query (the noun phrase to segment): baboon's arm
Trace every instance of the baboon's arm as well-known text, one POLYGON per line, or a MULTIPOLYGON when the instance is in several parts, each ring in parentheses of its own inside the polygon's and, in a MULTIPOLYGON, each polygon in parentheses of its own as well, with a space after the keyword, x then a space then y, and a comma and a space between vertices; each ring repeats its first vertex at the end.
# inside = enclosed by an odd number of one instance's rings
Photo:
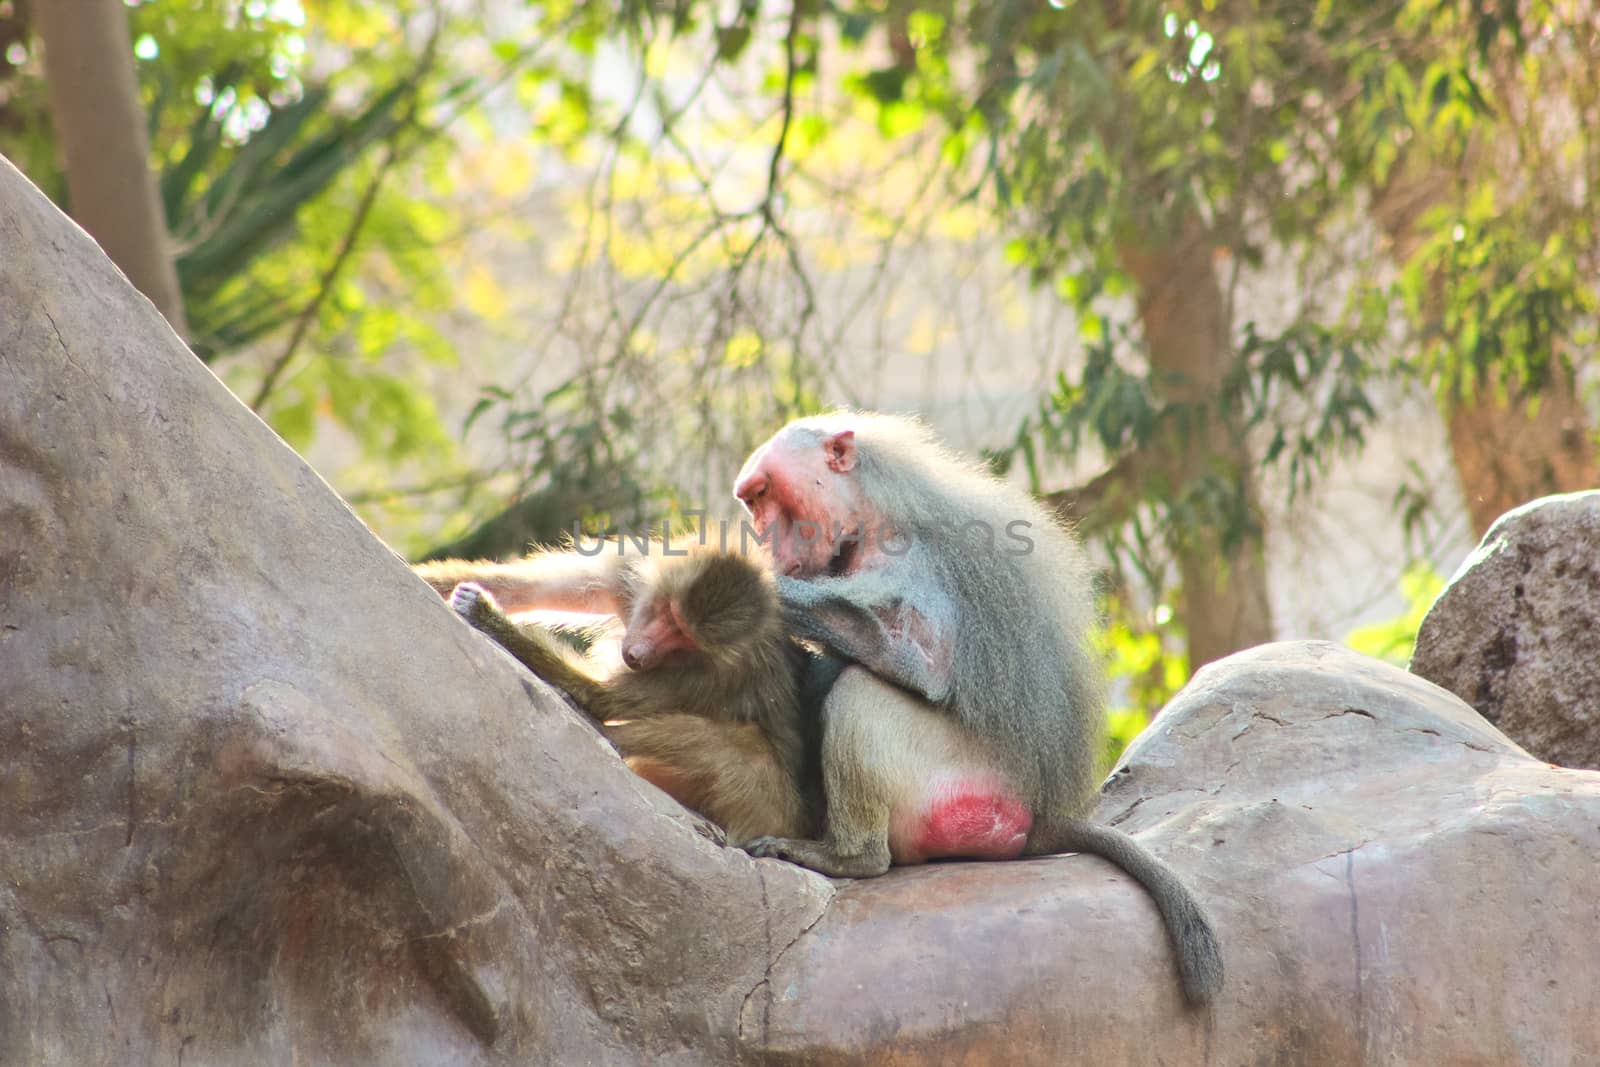
POLYGON ((609 689, 580 655, 545 630, 536 626, 521 628, 514 624, 497 605, 493 597, 481 587, 466 582, 451 592, 451 607, 472 626, 492 638, 535 674, 568 693, 585 713, 603 724, 614 710, 609 689))
POLYGON ((447 597, 458 584, 473 582, 488 590, 505 613, 513 614, 536 610, 566 611, 593 614, 618 614, 622 565, 627 561, 613 551, 590 556, 573 551, 544 551, 511 562, 445 560, 415 565, 413 570, 441 595, 447 597))
POLYGON ((883 679, 918 694, 937 705, 950 695, 956 622, 953 605, 931 585, 913 600, 899 583, 891 585, 879 571, 806 580, 784 577, 779 579, 779 593, 789 624, 799 636, 820 642, 838 654, 861 665, 883 679))

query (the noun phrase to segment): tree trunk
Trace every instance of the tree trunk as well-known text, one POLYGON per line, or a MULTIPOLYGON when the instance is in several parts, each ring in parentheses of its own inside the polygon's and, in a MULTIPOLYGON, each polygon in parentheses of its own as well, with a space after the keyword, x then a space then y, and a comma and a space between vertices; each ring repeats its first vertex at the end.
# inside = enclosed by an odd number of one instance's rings
MULTIPOLYGON (((1558 361, 1548 385, 1538 396, 1538 411, 1531 411, 1516 382, 1489 382, 1466 397, 1459 389, 1440 396, 1453 460, 1475 535, 1481 538, 1499 516, 1538 497, 1600 487, 1600 462, 1594 442, 1589 414, 1577 393, 1572 371, 1565 361, 1558 361)), ((1426 211, 1448 197, 1456 179, 1444 170, 1407 160, 1395 167, 1395 177, 1375 195, 1373 214, 1389 240, 1395 264, 1406 265, 1423 242, 1416 225, 1426 211)), ((1430 320, 1439 316, 1438 298, 1430 298, 1423 312, 1430 320)), ((1473 153, 1466 167, 1482 160, 1484 152, 1473 153)))
MULTIPOLYGON (((1247 509, 1260 527, 1262 515, 1253 459, 1240 428, 1226 423, 1213 401, 1233 359, 1229 323, 1207 231, 1194 219, 1169 243, 1157 248, 1121 247, 1122 263, 1137 282, 1139 313, 1152 364, 1164 399, 1204 406, 1211 414, 1184 434, 1175 434, 1161 468, 1170 473, 1173 492, 1206 474, 1220 471, 1242 493, 1247 509)), ((1225 550, 1216 531, 1194 530, 1182 532, 1174 552, 1181 585, 1177 614, 1187 631, 1191 669, 1273 638, 1263 543, 1258 538, 1245 538, 1231 551, 1225 550)))
POLYGON ((1481 390, 1472 400, 1453 400, 1447 413, 1448 433, 1456 470, 1462 482, 1466 505, 1476 535, 1481 538, 1499 516, 1538 497, 1600 487, 1600 468, 1586 410, 1576 393, 1570 376, 1563 367, 1540 395, 1536 414, 1521 399, 1496 399, 1493 390, 1481 390))
POLYGON ((47 83, 53 121, 64 159, 71 215, 96 239, 137 288, 154 303, 180 337, 188 334, 170 241, 154 175, 150 169, 146 117, 139 96, 125 5, 121 0, 46 0, 33 11, 45 49, 47 83))

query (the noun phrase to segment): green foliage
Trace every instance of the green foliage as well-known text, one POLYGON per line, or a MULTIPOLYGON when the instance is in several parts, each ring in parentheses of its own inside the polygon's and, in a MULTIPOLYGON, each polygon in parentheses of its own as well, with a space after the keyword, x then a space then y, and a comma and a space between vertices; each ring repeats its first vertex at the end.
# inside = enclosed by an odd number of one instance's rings
MULTIPOLYGON (((1214 393, 1195 400, 1171 398, 1181 391, 1157 387, 1154 371, 1130 369, 1117 359, 1127 341, 1127 328, 1088 346, 1076 379, 1061 372, 1033 418, 1025 421, 1011 445, 995 454, 1003 470, 1020 450, 1026 450, 1030 483, 1035 492, 1044 492, 1037 462, 1038 450, 1068 459, 1089 448, 1113 458, 1180 446, 1196 439, 1208 423, 1223 421, 1269 434, 1262 464, 1285 467, 1291 494, 1309 491, 1335 454, 1360 447, 1378 415, 1368 390, 1376 371, 1368 339, 1302 321, 1269 337, 1247 322, 1239 340, 1237 361, 1214 393)), ((1156 518, 1153 527, 1122 538, 1127 531, 1106 530, 1119 552, 1136 551, 1140 568, 1153 572, 1159 565, 1158 540, 1196 529, 1216 530, 1225 549, 1258 535, 1238 479, 1221 469, 1181 485, 1153 477, 1141 484, 1142 498, 1156 518)), ((1126 521, 1136 526, 1145 521, 1136 515, 1126 521)))
POLYGON ((1345 642, 1352 649, 1405 667, 1409 664, 1418 630, 1427 613, 1445 586, 1445 580, 1425 561, 1412 563, 1402 575, 1399 584, 1400 590, 1407 603, 1405 611, 1395 618, 1362 626, 1347 635, 1345 642))
MULTIPOLYGON (((426 368, 456 361, 440 326, 448 316, 459 325, 465 315, 454 294, 448 241, 461 220, 442 209, 460 177, 457 137, 486 129, 479 109, 485 95, 508 81, 533 98, 550 86, 569 120, 588 130, 587 87, 582 64, 535 62, 540 47, 571 29, 568 55, 592 49, 607 18, 590 5, 551 5, 535 23, 514 19, 518 35, 493 40, 477 16, 418 0, 373 5, 353 0, 272 0, 260 3, 148 0, 130 4, 131 41, 149 122, 152 167, 157 169, 195 351, 292 444, 303 450, 332 425, 356 451, 343 488, 363 497, 361 480, 390 481, 401 464, 427 482, 479 486, 462 471, 453 435, 441 423, 426 368)), ((0 67, 0 147, 58 199, 64 191, 49 128, 43 68, 23 25, 21 42, 0 67)), ((382 495, 376 505, 406 511, 415 502, 382 495)), ((472 302, 472 311, 488 318, 506 311, 472 302)))
POLYGON ((1105 767, 1108 771, 1122 752, 1187 681, 1190 673, 1181 626, 1174 621, 1171 606, 1160 604, 1146 617, 1136 617, 1120 597, 1108 597, 1103 605, 1108 621, 1096 636, 1113 684, 1113 699, 1108 710, 1105 767))
POLYGON ((1246 323, 1238 347, 1238 359, 1218 395, 1216 402, 1239 412, 1241 425, 1271 432, 1261 461, 1269 467, 1285 463, 1291 497, 1308 491, 1336 453, 1358 450, 1379 414, 1368 391, 1375 374, 1374 338, 1303 320, 1274 336, 1262 336, 1254 323, 1246 323))
POLYGON ((237 111, 200 104, 183 154, 163 170, 161 187, 169 225, 181 248, 177 266, 193 333, 192 346, 203 359, 236 350, 288 324, 300 310, 294 301, 261 286, 249 268, 265 253, 303 234, 297 216, 357 164, 368 147, 394 134, 403 122, 400 110, 411 88, 401 83, 378 94, 349 117, 329 113, 329 88, 317 88, 282 106, 266 105, 260 128, 241 144, 230 145, 229 126, 237 111), (194 187, 200 179, 207 182, 202 192, 194 187))
POLYGON ((488 387, 468 417, 468 426, 490 413, 499 412, 501 436, 524 455, 510 506, 489 522, 476 527, 462 538, 432 551, 429 558, 506 556, 524 553, 530 545, 557 543, 567 535, 637 531, 673 513, 673 501, 663 488, 640 481, 640 472, 651 468, 643 459, 650 443, 630 410, 621 406, 594 408, 582 376, 570 378, 539 396, 537 403, 524 406, 513 393, 499 387, 488 387))
MULTIPOLYGON (((377 360, 408 340, 422 356, 449 356, 421 312, 445 305, 441 295, 428 300, 426 282, 443 291, 442 262, 418 260, 421 243, 399 226, 370 227, 371 240, 336 277, 329 266, 342 242, 370 220, 358 207, 364 185, 375 182, 374 151, 400 149, 416 108, 448 103, 466 83, 418 65, 409 48, 371 49, 336 82, 309 82, 307 56, 312 48, 338 48, 343 42, 311 35, 299 3, 217 4, 199 0, 148 0, 130 9, 133 44, 151 132, 151 155, 176 253, 193 346, 293 443, 304 448, 329 417, 352 433, 365 455, 401 459, 427 451, 450 452, 451 442, 421 384, 394 364, 380 370, 377 360), (409 292, 400 312, 371 303, 352 279, 368 252, 409 267, 409 292), (269 373, 283 387, 268 394, 262 375, 288 348, 287 335, 302 317, 308 320, 299 360, 269 373), (365 311, 377 321, 364 328, 358 323, 365 311)), ((324 21, 370 49, 372 32, 405 17, 401 8, 377 17, 356 5, 330 2, 320 8, 324 21)), ((29 164, 47 188, 61 188, 53 157, 34 156, 29 164)), ((40 69, 29 69, 16 98, 41 102, 45 92, 40 69)), ((406 213, 391 192, 371 218, 406 213)))
POLYGON ((1426 235, 1396 287, 1412 320, 1429 324, 1422 355, 1432 364, 1441 393, 1469 396, 1478 389, 1515 381, 1523 392, 1538 393, 1559 372, 1561 352, 1589 349, 1596 341, 1597 292, 1588 265, 1595 227, 1589 211, 1552 210, 1549 203, 1497 206, 1494 186, 1486 181, 1464 205, 1443 205, 1430 211, 1419 225, 1426 235))

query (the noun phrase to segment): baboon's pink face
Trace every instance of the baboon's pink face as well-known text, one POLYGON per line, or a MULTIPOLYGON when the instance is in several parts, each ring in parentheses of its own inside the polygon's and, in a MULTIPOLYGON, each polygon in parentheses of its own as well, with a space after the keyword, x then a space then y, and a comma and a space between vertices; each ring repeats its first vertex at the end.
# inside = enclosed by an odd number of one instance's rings
POLYGON ((621 647, 624 662, 631 670, 648 671, 660 665, 675 653, 694 651, 697 647, 672 600, 668 597, 656 596, 636 605, 628 620, 621 647))
POLYGON ((736 481, 734 493, 750 514, 752 526, 767 544, 777 574, 802 578, 839 570, 843 556, 840 549, 853 556, 854 544, 843 539, 860 534, 865 524, 859 502, 854 433, 847 430, 830 435, 818 443, 812 435, 784 430, 752 454, 736 481))

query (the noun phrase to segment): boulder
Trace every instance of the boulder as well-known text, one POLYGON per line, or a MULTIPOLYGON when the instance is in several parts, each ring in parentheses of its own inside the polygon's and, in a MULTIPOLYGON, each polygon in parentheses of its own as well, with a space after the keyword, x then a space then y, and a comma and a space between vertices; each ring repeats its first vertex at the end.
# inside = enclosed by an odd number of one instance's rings
POLYGON ((1500 517, 1452 579, 1420 625, 1410 670, 1454 692, 1537 758, 1566 767, 1600 769, 1600 541, 1600 490, 1541 498, 1500 517))
POLYGON ((1529 757, 1455 697, 1421 679, 1331 645, 1273 645, 1206 667, 1129 750, 1107 788, 1100 815, 1134 833, 1192 880, 1223 934, 1229 977, 1210 1009, 1183 1008, 1166 939, 1150 901, 1123 874, 1091 856, 936 865, 849 884, 716 846, 686 812, 629 772, 567 704, 449 612, 269 430, 227 393, 85 236, 0 160, 0 1062, 22 1064, 863 1064, 867 1063, 1568 1064, 1600 1062, 1600 921, 1592 878, 1600 840, 1600 774, 1551 768, 1529 757))

